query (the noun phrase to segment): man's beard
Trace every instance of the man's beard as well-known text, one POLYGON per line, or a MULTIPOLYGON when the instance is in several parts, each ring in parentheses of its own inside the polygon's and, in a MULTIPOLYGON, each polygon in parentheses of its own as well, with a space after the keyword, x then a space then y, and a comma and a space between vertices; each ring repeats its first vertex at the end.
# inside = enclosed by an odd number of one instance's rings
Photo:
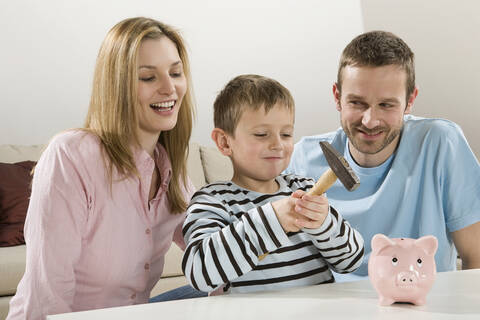
POLYGON ((349 128, 342 120, 342 127, 348 138, 350 142, 354 147, 358 151, 365 154, 376 154, 382 151, 389 145, 400 135, 402 130, 402 126, 398 127, 376 127, 372 129, 368 129, 364 127, 361 123, 351 125, 349 128), (386 136, 380 141, 370 141, 359 138, 355 133, 359 131, 368 134, 372 134, 382 132, 386 136))

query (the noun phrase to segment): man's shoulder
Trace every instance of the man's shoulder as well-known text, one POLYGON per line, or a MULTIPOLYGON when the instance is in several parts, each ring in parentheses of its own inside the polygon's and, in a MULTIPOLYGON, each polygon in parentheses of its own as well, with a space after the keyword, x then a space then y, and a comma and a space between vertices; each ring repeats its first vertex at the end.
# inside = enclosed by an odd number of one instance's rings
POLYGON ((319 141, 325 141, 330 143, 331 144, 335 141, 340 139, 344 139, 346 136, 344 132, 341 128, 337 129, 337 130, 326 133, 316 135, 306 136, 302 137, 296 144, 296 148, 298 146, 303 146, 308 147, 313 145, 318 146, 319 141))
POLYGON ((463 136, 463 132, 459 125, 452 121, 446 119, 438 118, 427 118, 419 117, 411 115, 407 115, 405 118, 405 131, 408 136, 417 138, 419 137, 423 137, 426 139, 438 139, 440 142, 445 140, 443 139, 457 139, 463 136))
POLYGON ((427 118, 410 115, 406 115, 405 118, 405 125, 413 129, 426 131, 435 130, 440 132, 443 131, 447 132, 452 131, 457 131, 461 130, 460 126, 454 122, 450 120, 441 118, 427 118))
POLYGON ((326 165, 326 160, 324 159, 322 150, 318 142, 324 141, 328 142, 337 150, 342 153, 346 143, 346 136, 343 130, 340 128, 335 131, 322 134, 302 137, 300 141, 296 143, 289 166, 285 171, 285 173, 294 173, 316 179, 318 178, 318 172, 322 172, 320 168, 326 165))

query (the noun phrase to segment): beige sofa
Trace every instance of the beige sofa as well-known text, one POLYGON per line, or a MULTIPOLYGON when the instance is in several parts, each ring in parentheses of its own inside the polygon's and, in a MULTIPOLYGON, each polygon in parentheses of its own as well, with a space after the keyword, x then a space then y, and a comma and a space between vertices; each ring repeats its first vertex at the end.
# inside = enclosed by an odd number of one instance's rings
MULTIPOLYGON (((233 173, 230 160, 219 153, 215 148, 211 147, 202 146, 196 143, 191 143, 188 161, 188 173, 197 189, 207 183, 222 180, 230 179, 233 173)), ((18 284, 25 270, 25 245, 9 247, 0 247, 0 319, 5 319, 8 312, 8 305, 11 298, 15 293, 18 284)), ((187 283, 185 278, 182 273, 181 267, 182 251, 174 244, 167 253, 165 261, 164 271, 160 280, 152 292, 152 296, 180 286, 187 283)), ((0 162, 11 163, 28 160, 38 160, 43 148, 41 145, 31 146, 0 145, 0 162)))

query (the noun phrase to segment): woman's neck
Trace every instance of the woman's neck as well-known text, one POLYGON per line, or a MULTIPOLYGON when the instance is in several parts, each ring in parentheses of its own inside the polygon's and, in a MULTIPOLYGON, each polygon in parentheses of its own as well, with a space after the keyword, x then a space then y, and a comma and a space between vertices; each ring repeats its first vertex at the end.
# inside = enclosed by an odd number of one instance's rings
POLYGON ((156 134, 147 134, 143 132, 138 132, 137 134, 139 142, 140 147, 143 149, 153 158, 155 149, 159 139, 160 133, 156 134))

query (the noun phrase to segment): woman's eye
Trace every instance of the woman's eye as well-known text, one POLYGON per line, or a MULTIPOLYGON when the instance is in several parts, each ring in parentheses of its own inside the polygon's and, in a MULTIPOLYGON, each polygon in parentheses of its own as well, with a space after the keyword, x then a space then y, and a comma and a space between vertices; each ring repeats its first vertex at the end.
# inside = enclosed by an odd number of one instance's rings
POLYGON ((177 72, 169 74, 172 76, 170 77, 176 78, 181 77, 183 74, 180 72, 177 72))
POLYGON ((153 77, 140 77, 139 79, 142 81, 146 82, 150 82, 156 79, 154 78, 156 77, 151 76, 153 77))

